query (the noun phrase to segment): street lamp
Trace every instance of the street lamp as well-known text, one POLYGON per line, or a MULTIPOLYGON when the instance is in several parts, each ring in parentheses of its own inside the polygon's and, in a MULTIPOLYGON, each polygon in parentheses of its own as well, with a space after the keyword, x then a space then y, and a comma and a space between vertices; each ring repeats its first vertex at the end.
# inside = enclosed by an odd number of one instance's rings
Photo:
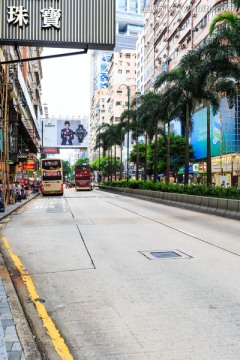
MULTIPOLYGON (((128 112, 130 109, 130 99, 131 89, 134 87, 136 87, 136 85, 132 85, 122 84, 119 86, 119 90, 116 92, 120 94, 122 93, 121 88, 121 87, 125 87, 127 90, 127 104, 128 112)), ((129 128, 128 126, 127 134, 127 182, 129 178, 129 128)), ((128 117, 128 124, 129 126, 129 115, 128 117)), ((137 95, 137 92, 136 93, 137 95)))

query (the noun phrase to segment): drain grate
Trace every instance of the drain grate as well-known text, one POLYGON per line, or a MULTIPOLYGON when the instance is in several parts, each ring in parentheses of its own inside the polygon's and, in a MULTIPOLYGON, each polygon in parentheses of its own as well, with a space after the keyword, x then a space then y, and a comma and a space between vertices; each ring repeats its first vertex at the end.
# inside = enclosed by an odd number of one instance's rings
POLYGON ((192 257, 178 250, 168 250, 166 251, 139 251, 140 253, 146 257, 151 260, 162 259, 179 259, 179 258, 183 259, 187 259, 192 258, 192 257))
POLYGON ((157 258, 171 258, 180 257, 182 256, 177 253, 172 251, 166 251, 164 252, 150 252, 151 255, 157 258))

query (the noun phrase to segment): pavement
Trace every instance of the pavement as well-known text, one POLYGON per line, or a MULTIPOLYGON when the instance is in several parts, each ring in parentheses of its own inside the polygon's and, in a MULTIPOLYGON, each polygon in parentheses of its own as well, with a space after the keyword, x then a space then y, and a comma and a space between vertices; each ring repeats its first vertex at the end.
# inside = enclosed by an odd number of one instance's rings
MULTIPOLYGON (((7 270, 3 259, 0 254, 0 262, 1 274, 6 274, 0 277, 0 360, 32 360, 28 355, 28 350, 26 344, 26 326, 31 338, 32 336, 31 332, 26 320, 19 301, 7 270), (24 337, 20 337, 22 333, 24 337)), ((28 199, 12 204, 6 205, 5 212, 0 212, 0 222, 21 206, 23 206, 37 196, 39 193, 31 193, 28 199)))

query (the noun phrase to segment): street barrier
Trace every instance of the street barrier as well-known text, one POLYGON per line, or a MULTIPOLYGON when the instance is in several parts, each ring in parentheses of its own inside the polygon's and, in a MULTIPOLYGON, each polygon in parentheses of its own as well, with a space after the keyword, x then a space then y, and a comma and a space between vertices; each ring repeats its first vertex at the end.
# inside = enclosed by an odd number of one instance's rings
POLYGON ((240 220, 240 200, 229 199, 215 198, 192 195, 173 193, 146 190, 123 188, 119 188, 101 185, 100 189, 113 192, 118 193, 148 201, 150 201, 169 206, 178 207, 189 210, 206 213, 212 215, 221 216, 237 220, 240 220))

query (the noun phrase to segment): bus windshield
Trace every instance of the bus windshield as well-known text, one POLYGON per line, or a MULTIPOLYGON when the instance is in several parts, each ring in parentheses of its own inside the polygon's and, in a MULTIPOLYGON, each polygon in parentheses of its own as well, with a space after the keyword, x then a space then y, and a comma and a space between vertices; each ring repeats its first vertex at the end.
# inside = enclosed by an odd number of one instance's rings
POLYGON ((42 179, 43 181, 58 180, 62 180, 61 161, 59 160, 42 160, 42 179))

